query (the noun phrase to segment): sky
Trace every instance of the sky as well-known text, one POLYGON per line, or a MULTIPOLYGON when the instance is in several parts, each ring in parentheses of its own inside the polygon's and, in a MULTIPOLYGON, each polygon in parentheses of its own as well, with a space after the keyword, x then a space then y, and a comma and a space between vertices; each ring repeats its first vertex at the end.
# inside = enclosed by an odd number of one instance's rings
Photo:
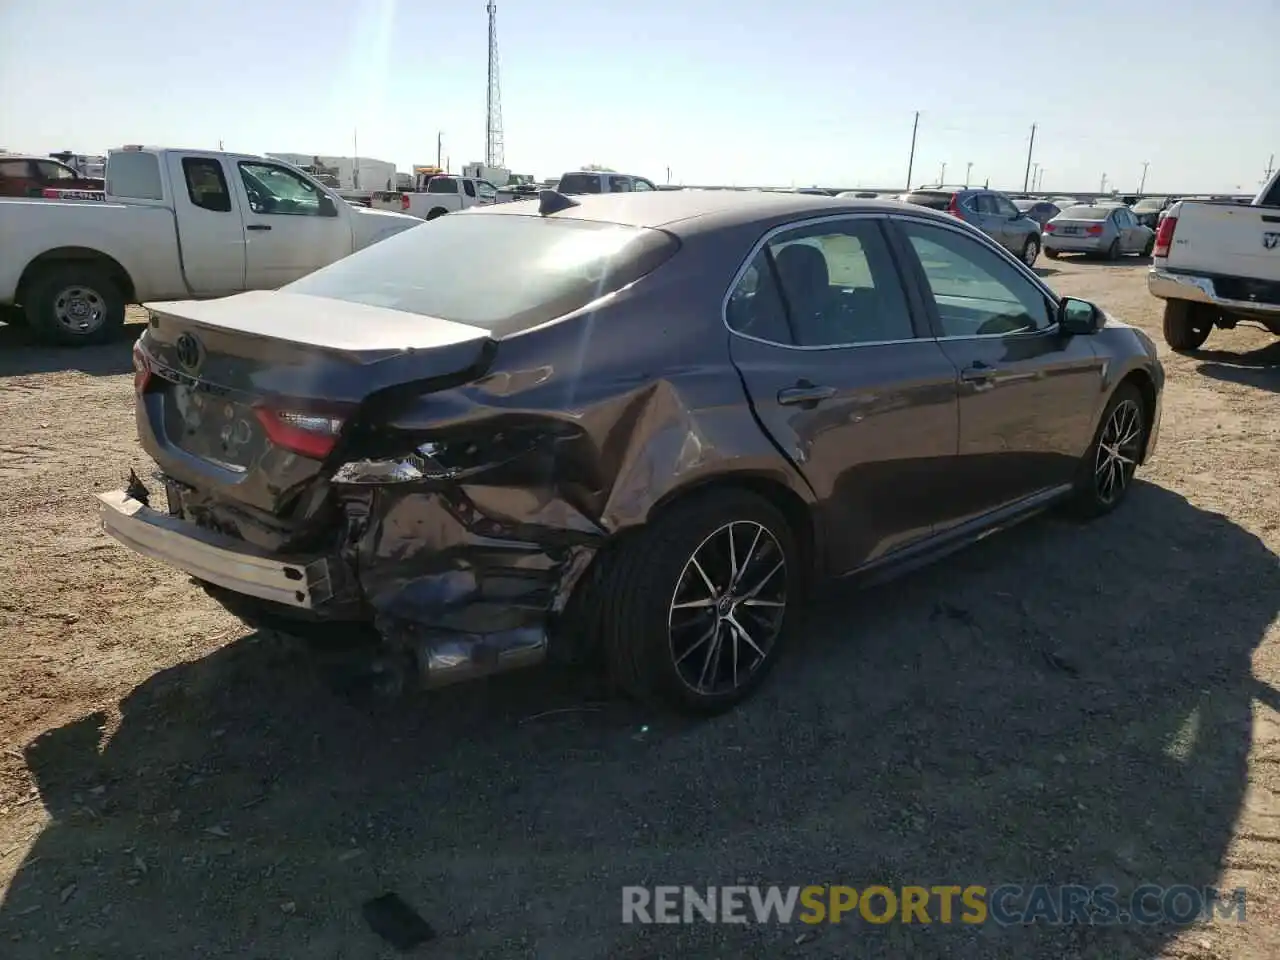
MULTIPOLYGON (((497 15, 506 167, 544 179, 592 162, 672 184, 902 187, 906 180, 914 114, 920 115, 911 186, 944 180, 1021 191, 1026 175, 1031 127, 1037 125, 1032 154, 1045 192, 1107 188, 1137 191, 1147 162, 1146 192, 1255 192, 1280 141, 1275 44, 1280 32, 1280 0, 1165 0, 1159 4, 1087 0, 1054 3, 851 0, 646 0, 558 0, 553 4, 500 0, 497 15)), ((41 3, 0 0, 0 148, 41 154, 61 149, 94 154, 127 143, 234 150, 370 157, 395 162, 400 170, 435 161, 438 131, 453 171, 484 156, 488 38, 485 2, 398 0, 210 0, 191 6, 172 0, 104 0, 83 29, 54 29, 41 3)))

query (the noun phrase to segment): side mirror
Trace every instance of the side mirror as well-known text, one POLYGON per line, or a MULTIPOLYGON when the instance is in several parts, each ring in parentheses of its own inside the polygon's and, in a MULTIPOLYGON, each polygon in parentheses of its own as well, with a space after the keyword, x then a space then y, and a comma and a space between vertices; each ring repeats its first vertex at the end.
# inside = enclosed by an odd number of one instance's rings
POLYGON ((326 217, 336 217, 338 212, 337 208, 332 198, 327 195, 320 195, 318 203, 319 215, 326 217))
POLYGON ((1069 297, 1061 299, 1058 310, 1058 322, 1062 331, 1069 335, 1093 335, 1103 326, 1103 315, 1095 305, 1087 301, 1069 297))

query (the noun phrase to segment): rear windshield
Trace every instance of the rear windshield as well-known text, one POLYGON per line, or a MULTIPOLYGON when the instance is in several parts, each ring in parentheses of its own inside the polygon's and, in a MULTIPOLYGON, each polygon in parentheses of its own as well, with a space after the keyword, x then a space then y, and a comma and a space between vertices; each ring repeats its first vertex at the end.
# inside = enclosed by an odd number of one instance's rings
POLYGON ((947 210, 953 194, 949 192, 931 192, 911 192, 904 198, 906 202, 937 210, 947 210))
POLYGON ((1102 220, 1107 218, 1116 207, 1078 206, 1074 206, 1063 210, 1059 217, 1063 219, 1088 220, 1102 220))
POLYGON ((431 193, 444 193, 457 194, 457 182, 451 178, 447 177, 434 177, 427 181, 426 192, 431 193))
POLYGON ((1157 212, 1163 208, 1164 201, 1159 199, 1149 199, 1137 202, 1132 209, 1136 212, 1144 212, 1153 211, 1157 212))
POLYGON ((1260 197, 1260 201, 1258 205, 1270 207, 1280 207, 1280 176, 1276 176, 1272 181, 1269 188, 1264 195, 1260 197))
POLYGON ((597 174, 581 173, 572 173, 563 175, 559 182, 558 191, 565 194, 601 193, 601 179, 597 174))
POLYGON ((522 331, 576 310, 644 276, 671 257, 680 245, 670 234, 646 228, 591 221, 486 213, 461 213, 415 226, 280 288, 288 292, 383 307, 481 327, 500 337, 522 331), (489 270, 476 257, 476 250, 484 250, 484 262, 502 264, 501 269, 489 270))
POLYGON ((164 196, 158 159, 154 153, 134 151, 118 151, 111 154, 106 171, 106 194, 118 197, 145 200, 162 200, 164 196))

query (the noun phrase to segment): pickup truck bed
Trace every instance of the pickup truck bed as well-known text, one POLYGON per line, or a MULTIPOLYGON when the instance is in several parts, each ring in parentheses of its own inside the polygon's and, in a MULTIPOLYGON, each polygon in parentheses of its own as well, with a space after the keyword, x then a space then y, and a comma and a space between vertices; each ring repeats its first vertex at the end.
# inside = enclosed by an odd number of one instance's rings
POLYGON ((1258 323, 1280 337, 1280 174, 1276 175, 1249 205, 1209 201, 1182 201, 1172 206, 1160 223, 1148 283, 1150 293, 1165 300, 1164 333, 1167 343, 1176 350, 1194 350, 1202 346, 1214 327, 1231 329, 1242 319, 1258 323))

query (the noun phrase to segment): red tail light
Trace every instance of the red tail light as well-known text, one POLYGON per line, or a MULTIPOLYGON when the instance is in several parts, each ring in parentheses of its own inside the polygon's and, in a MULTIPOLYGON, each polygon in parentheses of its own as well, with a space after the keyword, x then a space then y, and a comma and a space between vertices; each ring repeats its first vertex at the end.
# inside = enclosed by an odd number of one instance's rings
POLYGON ((1159 222, 1152 255, 1159 258, 1168 257, 1173 240, 1177 222, 1177 216, 1167 216, 1159 222))
POLYGON ((294 453, 322 461, 334 448, 344 423, 343 419, 329 414, 275 409, 260 407, 254 411, 272 444, 294 453))
POLYGON ((410 207, 410 197, 406 194, 401 194, 401 206, 402 210, 407 211, 410 207))
POLYGON ((958 194, 953 194, 951 197, 945 212, 955 217, 960 218, 961 216, 961 210, 958 203, 958 194))
POLYGON ((1056 229, 1056 224, 1049 222, 1044 225, 1043 230, 1048 233, 1053 233, 1056 229))
POLYGON ((1092 225, 1086 228, 1086 234, 1093 236, 1097 236, 1103 233, 1103 225, 1092 225))
POLYGON ((147 389, 152 375, 147 355, 141 347, 140 340, 134 343, 132 350, 134 373, 134 388, 136 393, 141 394, 147 389))

